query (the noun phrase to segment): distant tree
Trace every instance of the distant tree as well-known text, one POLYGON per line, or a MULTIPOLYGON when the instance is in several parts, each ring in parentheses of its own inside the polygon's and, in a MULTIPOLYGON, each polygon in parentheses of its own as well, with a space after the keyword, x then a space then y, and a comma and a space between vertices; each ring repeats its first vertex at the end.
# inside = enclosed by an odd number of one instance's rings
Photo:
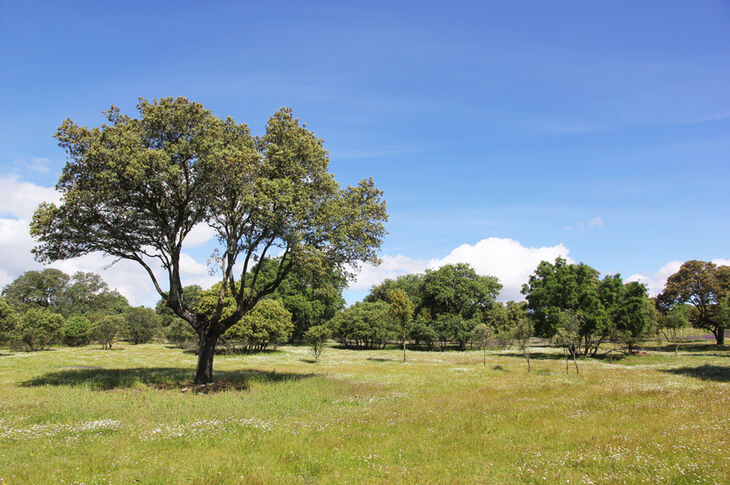
POLYGON ((478 311, 484 311, 491 308, 502 287, 497 278, 493 276, 479 276, 469 264, 459 263, 441 266, 438 270, 427 270, 423 278, 421 306, 429 309, 433 316, 449 314, 457 316, 461 319, 472 319, 478 311))
POLYGON ((471 339, 473 328, 477 325, 478 319, 464 319, 457 314, 449 313, 444 313, 436 316, 432 321, 433 328, 437 336, 437 340, 441 349, 444 350, 454 341, 460 350, 465 350, 467 342, 471 339))
POLYGON ((28 271, 3 288, 2 295, 17 309, 23 311, 30 308, 44 308, 59 312, 64 305, 65 291, 70 278, 67 274, 57 269, 48 268, 41 271, 28 271))
MULTIPOLYGON (((580 341, 575 351, 581 348, 584 355, 597 353, 601 341, 606 337, 609 319, 601 297, 602 284, 598 277, 598 271, 585 264, 568 264, 564 258, 557 258, 554 264, 544 261, 540 263, 527 284, 523 285, 522 293, 526 296, 530 318, 534 326, 535 334, 545 338, 553 338, 561 324, 560 319, 561 312, 570 311, 581 314, 579 333, 580 341)), ((612 285, 622 285, 619 274, 606 280, 604 290, 608 293, 612 285)))
POLYGON ((141 306, 128 309, 123 315, 126 322, 126 335, 134 345, 149 342, 157 333, 161 327, 160 318, 154 310, 141 306))
POLYGON ((32 351, 45 349, 60 339, 64 320, 62 314, 51 312, 50 310, 39 308, 30 308, 24 313, 19 322, 14 333, 16 342, 32 351))
POLYGON ((629 282, 623 286, 616 308, 612 315, 610 330, 612 340, 623 343, 626 347, 627 353, 631 354, 638 342, 645 338, 652 328, 653 306, 648 299, 646 286, 637 282, 629 282))
POLYGON ((434 328, 430 312, 427 308, 421 308, 416 315, 415 319, 411 323, 409 327, 408 334, 413 342, 416 346, 424 346, 429 349, 432 349, 438 339, 438 336, 434 328))
POLYGON ((389 290, 387 296, 389 303, 389 314, 398 322, 401 337, 403 352, 403 362, 406 362, 406 349, 409 325, 413 316, 413 305, 407 293, 401 289, 389 290))
POLYGON ((684 305, 677 305, 661 314, 659 318, 660 326, 659 331, 666 341, 674 347, 675 356, 677 356, 679 348, 689 335, 690 328, 689 321, 689 314, 692 306, 684 305))
POLYGON ((96 316, 92 321, 89 334, 91 339, 101 343, 104 348, 111 350, 114 342, 121 336, 124 331, 126 324, 124 317, 120 315, 105 315, 101 316, 96 316))
POLYGON ((20 316, 8 302, 4 298, 0 298, 0 343, 9 340, 11 336, 15 331, 20 321, 20 316))
POLYGON ((579 372, 577 361, 577 350, 581 342, 580 329, 582 325, 583 316, 578 312, 570 310, 561 311, 555 316, 551 316, 551 320, 554 319, 559 323, 552 338, 552 342, 563 348, 564 354, 566 361, 566 374, 569 374, 569 356, 573 360, 577 375, 579 372))
POLYGON ((529 345, 529 341, 533 334, 533 329, 531 324, 526 317, 521 317, 512 330, 512 337, 516 346, 526 359, 529 373, 531 371, 529 345))
POLYGON ((494 330, 491 326, 481 323, 474 327, 472 334, 472 338, 483 352, 483 365, 486 366, 486 350, 494 334, 494 330))
POLYGON ((312 349, 315 357, 315 361, 318 362, 327 341, 331 338, 332 334, 331 330, 326 325, 317 325, 309 328, 306 332, 304 338, 312 349))
POLYGON ((145 270, 156 290, 176 314, 190 324, 198 335, 198 360, 195 383, 208 384, 213 380, 213 360, 218 339, 278 286, 292 268, 305 266, 315 272, 325 267, 354 268, 365 262, 376 262, 387 216, 381 193, 369 178, 354 187, 341 188, 328 169, 329 158, 322 141, 296 119, 290 109, 283 108, 270 117, 263 136, 252 136, 249 127, 230 118, 220 119, 201 105, 182 98, 165 98, 153 101, 139 100, 137 119, 123 114, 114 106, 106 114, 108 122, 92 129, 66 119, 54 135, 69 157, 56 188, 62 193, 61 205, 43 204, 35 211, 30 232, 39 241, 34 255, 42 262, 62 260, 97 252, 137 263, 145 270), (212 313, 202 314, 184 301, 181 265, 183 243, 193 228, 205 223, 216 232, 219 248, 212 259, 220 272, 221 291, 219 304, 212 313), (256 288, 256 275, 248 280, 249 269, 276 251, 281 251, 276 279, 260 291, 248 291, 256 288), (235 299, 235 312, 222 318, 225 290, 235 299), (160 281, 149 261, 160 262, 166 281, 160 281))
POLYGON ((668 278, 664 290, 657 298, 659 306, 666 311, 679 305, 692 304, 696 310, 690 314, 690 321, 694 327, 704 329, 713 333, 715 337, 717 345, 724 345, 725 331, 729 322, 721 318, 719 305, 722 300, 730 291, 730 266, 717 266, 713 263, 695 260, 690 260, 681 265, 680 269, 668 278))
POLYGON ((391 341, 399 338, 399 334, 397 324, 389 313, 389 305, 381 300, 376 302, 359 302, 336 315, 330 322, 333 337, 344 346, 352 348, 362 348, 369 349, 382 347, 391 341))
POLYGON ((77 346, 86 345, 89 340, 89 334, 91 323, 89 319, 82 315, 75 315, 66 319, 62 328, 62 333, 64 344, 71 346, 77 346))

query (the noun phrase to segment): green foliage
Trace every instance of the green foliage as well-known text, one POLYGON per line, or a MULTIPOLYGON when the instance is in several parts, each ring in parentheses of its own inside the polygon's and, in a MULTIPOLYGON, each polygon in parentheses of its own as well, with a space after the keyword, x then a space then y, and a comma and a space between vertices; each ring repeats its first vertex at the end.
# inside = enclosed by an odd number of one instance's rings
POLYGON ((126 326, 126 321, 124 317, 120 315, 104 315, 93 318, 89 333, 90 338, 95 341, 101 343, 103 347, 111 350, 114 341, 122 335, 126 326))
MULTIPOLYGON (((346 278, 335 268, 326 266, 320 271, 312 271, 305 267, 293 267, 290 273, 286 275, 276 289, 267 298, 280 300, 283 305, 292 315, 294 330, 291 337, 292 341, 301 342, 307 329, 313 326, 329 320, 345 306, 342 291, 346 284, 346 278)), ((262 267, 256 283, 256 291, 260 291, 276 279, 280 258, 264 259, 260 266, 262 267)), ((250 282, 255 275, 252 270, 247 278, 250 282)))
POLYGON ((64 344, 71 346, 79 346, 86 345, 89 341, 89 334, 91 323, 87 317, 80 315, 75 315, 66 319, 62 328, 62 333, 64 344))
POLYGON ((305 333, 304 340, 312 349, 315 357, 315 361, 319 361, 322 352, 328 340, 332 337, 332 333, 328 326, 324 325, 318 325, 310 327, 305 333))
POLYGON ((718 266, 713 263, 695 260, 691 260, 684 263, 677 272, 669 277, 662 293, 657 298, 659 307, 666 311, 679 305, 690 304, 696 309, 690 315, 690 322, 694 327, 704 329, 713 333, 719 346, 724 344, 725 331, 730 325, 730 320, 722 318, 721 303, 724 297, 730 293, 730 266, 718 266))
POLYGON ((370 178, 341 189, 328 169, 329 160, 322 141, 295 118, 291 109, 283 108, 269 118, 263 136, 252 136, 248 127, 229 118, 219 119, 201 105, 182 98, 165 98, 151 102, 141 98, 138 105, 139 119, 124 115, 114 106, 106 113, 107 123, 93 129, 65 120, 54 135, 69 157, 57 186, 63 197, 61 205, 43 204, 35 211, 30 230, 39 243, 33 252, 40 261, 49 262, 99 252, 118 258, 137 262, 147 273, 161 297, 177 316, 189 322, 200 336, 199 360, 196 383, 211 383, 214 348, 219 337, 256 306, 258 301, 273 293, 293 267, 320 274, 335 267, 339 273, 365 262, 376 262, 387 216, 381 193, 370 178), (234 303, 234 310, 223 315, 227 302, 221 298, 203 315, 184 296, 180 267, 184 238, 199 224, 208 224, 216 233, 220 244, 212 258, 222 273, 221 283, 234 303), (274 279, 259 289, 256 280, 263 261, 276 251, 281 254, 274 279), (166 284, 160 283, 145 258, 156 258, 164 262, 166 284))
POLYGON ((10 304, 3 298, 0 298, 0 342, 4 342, 9 339, 10 339, 19 323, 20 317, 10 304))
POLYGON ((369 294, 365 297, 364 301, 368 302, 383 301, 389 301, 387 296, 390 291, 399 290, 403 290, 416 308, 421 307, 422 291, 422 286, 424 278, 424 274, 408 274, 400 276, 395 279, 387 279, 378 285, 374 285, 370 290, 369 294))
POLYGON ((60 313, 66 317, 72 315, 104 314, 121 313, 129 306, 126 299, 117 292, 109 290, 107 285, 98 274, 79 272, 70 277, 61 271, 54 269, 46 269, 41 271, 29 271, 17 278, 3 289, 3 293, 14 306, 21 311, 31 308, 46 308, 55 312, 60 313))
POLYGON ((61 330, 65 321, 61 314, 52 312, 50 310, 38 308, 30 308, 23 314, 18 323, 12 337, 16 345, 24 347, 29 350, 33 351, 46 349, 61 338, 61 330))
POLYGON ((143 307, 135 307, 127 310, 123 315, 126 322, 126 335, 133 344, 139 344, 149 342, 158 332, 161 326, 161 320, 157 313, 151 309, 143 307))
POLYGON ((359 302, 338 314, 331 320, 330 325, 332 329, 333 338, 345 346, 351 348, 365 348, 370 349, 383 347, 389 341, 399 339, 398 324, 389 313, 389 305, 381 300, 376 302, 359 302))
POLYGON ((433 348, 438 338, 437 332, 433 326, 433 322, 430 313, 428 309, 422 308, 418 313, 416 317, 411 323, 408 330, 408 335, 416 346, 424 346, 429 349, 433 348))
POLYGON ((458 263, 443 266, 436 270, 427 270, 423 278, 421 306, 429 309, 432 315, 451 315, 466 319, 475 317, 479 311, 488 311, 492 306, 502 287, 497 278, 493 276, 479 276, 468 264, 458 263))
POLYGON ((564 258, 557 258, 554 264, 544 261, 540 263, 534 273, 523 287, 522 292, 526 297, 531 318, 537 335, 549 339, 556 333, 560 323, 558 316, 563 311, 581 312, 579 333, 587 342, 585 349, 586 354, 595 345, 596 351, 598 346, 592 343, 595 336, 604 334, 607 322, 606 315, 599 294, 600 281, 596 270, 584 264, 568 264, 564 258))
POLYGON ((646 337, 652 329, 652 324, 654 315, 653 306, 648 298, 646 286, 637 282, 629 282, 622 287, 616 308, 611 314, 610 332, 611 339, 626 346, 627 353, 631 353, 638 342, 646 337))
POLYGON ((250 352, 266 350, 270 346, 276 346, 287 341, 291 335, 293 328, 290 312, 284 308, 280 301, 276 300, 266 299, 258 302, 255 308, 247 314, 235 325, 226 332, 223 337, 225 341, 231 348, 250 352))

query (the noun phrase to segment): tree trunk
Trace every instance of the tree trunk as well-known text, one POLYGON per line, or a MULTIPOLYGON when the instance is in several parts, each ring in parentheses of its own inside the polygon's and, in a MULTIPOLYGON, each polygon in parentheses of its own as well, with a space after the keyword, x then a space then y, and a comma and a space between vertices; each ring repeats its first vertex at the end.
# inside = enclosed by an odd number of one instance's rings
POLYGON ((721 327, 719 328, 718 328, 715 334, 716 341, 717 345, 721 346, 724 345, 725 337, 725 329, 721 327))
POLYGON ((213 380, 213 364, 215 349, 219 335, 208 333, 203 333, 200 338, 198 349, 198 360, 195 379, 195 384, 210 384, 213 380))
POLYGON ((525 356, 527 361, 528 369, 528 373, 532 372, 531 371, 530 359, 529 352, 525 352, 525 356))
POLYGON ((403 361, 405 364, 406 360, 406 340, 407 336, 404 330, 403 339, 403 361))
POLYGON ((484 347, 483 350, 483 365, 486 366, 486 347, 484 347))

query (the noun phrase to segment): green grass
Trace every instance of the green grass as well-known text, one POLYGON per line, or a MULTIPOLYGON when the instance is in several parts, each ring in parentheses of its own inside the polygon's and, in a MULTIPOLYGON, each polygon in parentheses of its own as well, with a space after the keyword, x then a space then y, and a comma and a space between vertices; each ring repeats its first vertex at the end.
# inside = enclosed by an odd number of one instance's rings
POLYGON ((284 347, 271 354, 216 356, 215 368, 219 391, 204 394, 190 386, 196 356, 161 344, 120 345, 110 352, 93 347, 29 353, 0 351, 0 483, 519 483, 730 483, 730 352, 708 343, 697 343, 676 357, 667 347, 655 346, 643 354, 615 361, 595 360, 579 361, 580 375, 566 376, 564 363, 553 349, 535 349, 532 374, 527 374, 525 361, 509 353, 490 353, 485 367, 480 352, 409 352, 409 363, 401 364, 399 350, 365 351, 326 349, 319 364, 311 363, 311 352, 305 347, 284 347))

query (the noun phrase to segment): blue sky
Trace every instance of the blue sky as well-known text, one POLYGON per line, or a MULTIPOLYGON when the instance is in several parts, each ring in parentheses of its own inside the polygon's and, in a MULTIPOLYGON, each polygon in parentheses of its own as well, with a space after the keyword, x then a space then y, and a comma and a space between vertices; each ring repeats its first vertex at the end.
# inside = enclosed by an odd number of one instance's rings
MULTIPOLYGON (((51 136, 63 118, 94 126, 102 122, 100 111, 114 104, 133 115, 137 97, 183 96, 199 101, 219 116, 231 116, 260 133, 268 116, 281 106, 289 106, 324 142, 331 155, 331 169, 342 184, 370 176, 385 192, 390 218, 382 268, 370 268, 347 294, 349 302, 363 296, 368 285, 386 277, 462 259, 511 283, 505 297, 516 297, 520 280, 539 258, 563 254, 603 271, 641 278, 655 289, 678 263, 687 259, 722 260, 730 258, 730 220, 728 214, 730 167, 730 2, 361 2, 240 2, 204 4, 200 2, 75 2, 71 7, 55 2, 0 2, 0 228, 0 285, 35 265, 26 253, 32 242, 21 234, 31 206, 50 194, 65 159, 51 136)), ((136 303, 151 303, 135 269, 114 268, 103 271, 106 279, 127 292, 136 303)), ((189 250, 192 258, 204 265, 209 244, 189 250)), ((63 267, 102 271, 99 259, 63 267)))

